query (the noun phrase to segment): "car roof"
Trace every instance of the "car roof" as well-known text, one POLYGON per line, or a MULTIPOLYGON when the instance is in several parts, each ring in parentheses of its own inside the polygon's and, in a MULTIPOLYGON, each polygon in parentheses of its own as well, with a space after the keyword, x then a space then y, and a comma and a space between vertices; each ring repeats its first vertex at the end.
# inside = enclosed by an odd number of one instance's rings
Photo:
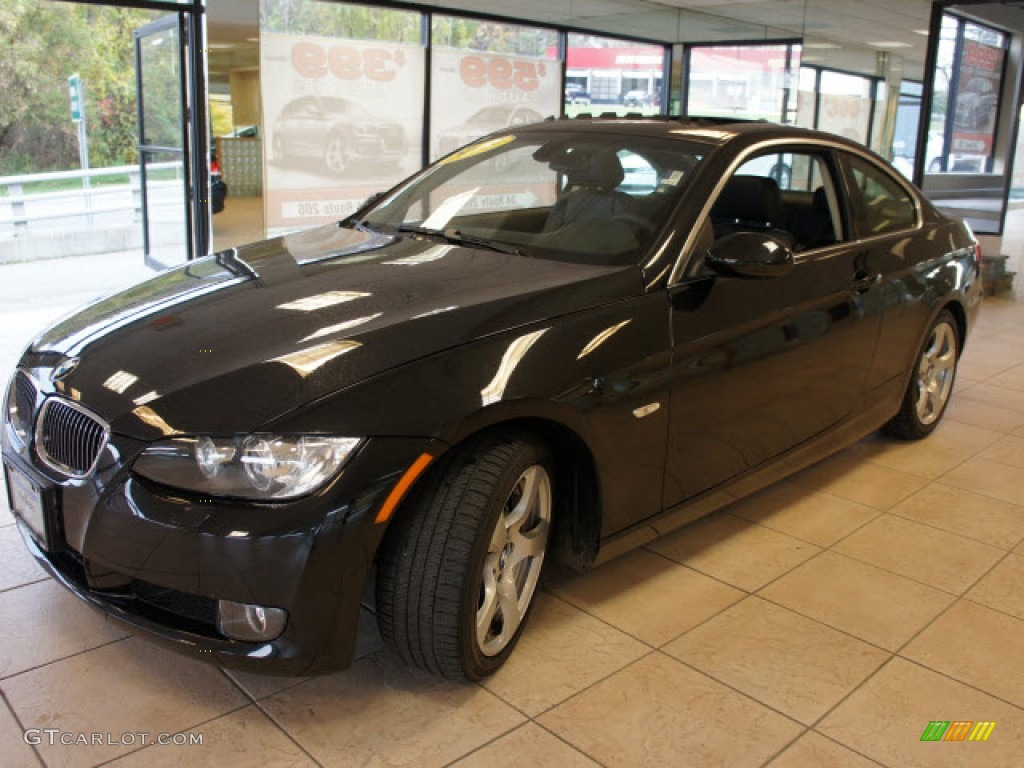
POLYGON ((798 143, 802 141, 823 141, 861 151, 870 151, 862 144, 838 135, 789 125, 760 121, 725 118, 650 116, 631 114, 621 117, 612 112, 604 116, 581 115, 574 118, 548 118, 542 122, 516 127, 513 132, 614 133, 674 138, 721 146, 738 139, 744 144, 771 139, 784 139, 798 143))

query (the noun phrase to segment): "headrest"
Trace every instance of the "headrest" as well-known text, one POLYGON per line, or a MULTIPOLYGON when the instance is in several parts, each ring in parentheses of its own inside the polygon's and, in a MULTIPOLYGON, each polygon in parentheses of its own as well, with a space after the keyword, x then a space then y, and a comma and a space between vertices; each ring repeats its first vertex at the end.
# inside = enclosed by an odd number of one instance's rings
POLYGON ((813 210, 819 213, 830 213, 828 198, 826 191, 824 187, 818 187, 813 191, 812 204, 813 210))
POLYGON ((729 179, 711 213, 715 218, 763 223, 775 222, 780 218, 782 206, 781 192, 776 181, 767 177, 738 175, 729 179))
POLYGON ((604 151, 590 156, 584 164, 567 172, 568 186, 574 186, 591 187, 609 190, 618 187, 624 179, 624 171, 617 156, 612 151, 604 151))
POLYGON ((540 148, 533 155, 536 160, 547 163, 551 169, 566 175, 568 186, 579 186, 606 189, 610 190, 619 186, 624 178, 624 171, 614 150, 589 146, 575 146, 557 143, 551 143, 540 148))

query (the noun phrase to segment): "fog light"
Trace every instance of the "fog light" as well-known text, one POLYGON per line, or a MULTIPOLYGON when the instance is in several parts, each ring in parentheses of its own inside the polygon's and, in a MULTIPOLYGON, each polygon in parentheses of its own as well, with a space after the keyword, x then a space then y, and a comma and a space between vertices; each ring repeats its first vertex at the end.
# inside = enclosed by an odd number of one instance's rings
POLYGON ((225 636, 233 639, 245 641, 269 641, 280 635, 284 628, 287 620, 287 613, 284 609, 245 604, 220 599, 218 606, 218 630, 225 636))

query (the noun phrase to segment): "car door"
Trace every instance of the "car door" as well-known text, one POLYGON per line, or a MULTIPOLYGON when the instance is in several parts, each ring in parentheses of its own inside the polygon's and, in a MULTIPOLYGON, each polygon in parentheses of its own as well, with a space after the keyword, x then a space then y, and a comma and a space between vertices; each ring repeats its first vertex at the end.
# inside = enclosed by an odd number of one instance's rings
POLYGON ((916 266, 934 256, 934 246, 929 238, 911 236, 921 225, 921 215, 914 195, 904 182, 888 169, 864 157, 843 151, 839 156, 844 172, 851 213, 851 227, 856 234, 858 246, 856 259, 862 274, 876 281, 870 293, 882 307, 881 325, 878 348, 867 381, 868 393, 872 400, 891 397, 904 389, 906 372, 911 359, 916 354, 920 335, 929 319, 928 303, 919 301, 926 290, 917 273, 916 266))
POLYGON ((670 430, 663 499, 666 509, 766 462, 834 426, 859 407, 877 339, 880 311, 863 293, 872 290, 858 270, 856 243, 851 242, 835 158, 824 148, 777 147, 771 152, 756 153, 719 185, 699 224, 699 235, 676 285, 670 286, 673 359, 670 430), (785 275, 759 278, 733 276, 709 269, 704 256, 731 234, 753 231, 793 250, 793 265, 785 275), (783 151, 791 170, 784 190, 770 171, 783 151))

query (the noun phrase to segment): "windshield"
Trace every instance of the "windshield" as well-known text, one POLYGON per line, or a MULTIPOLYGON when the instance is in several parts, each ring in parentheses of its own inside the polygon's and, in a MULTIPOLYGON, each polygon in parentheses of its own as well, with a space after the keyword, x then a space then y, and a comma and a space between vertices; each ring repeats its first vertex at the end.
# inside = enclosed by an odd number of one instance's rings
POLYGON ((373 208, 360 222, 367 227, 391 233, 415 231, 421 235, 433 232, 467 240, 482 240, 509 246, 528 255, 598 264, 636 263, 652 244, 706 152, 706 146, 687 141, 610 133, 532 134, 522 136, 508 135, 482 140, 443 159, 373 208))

